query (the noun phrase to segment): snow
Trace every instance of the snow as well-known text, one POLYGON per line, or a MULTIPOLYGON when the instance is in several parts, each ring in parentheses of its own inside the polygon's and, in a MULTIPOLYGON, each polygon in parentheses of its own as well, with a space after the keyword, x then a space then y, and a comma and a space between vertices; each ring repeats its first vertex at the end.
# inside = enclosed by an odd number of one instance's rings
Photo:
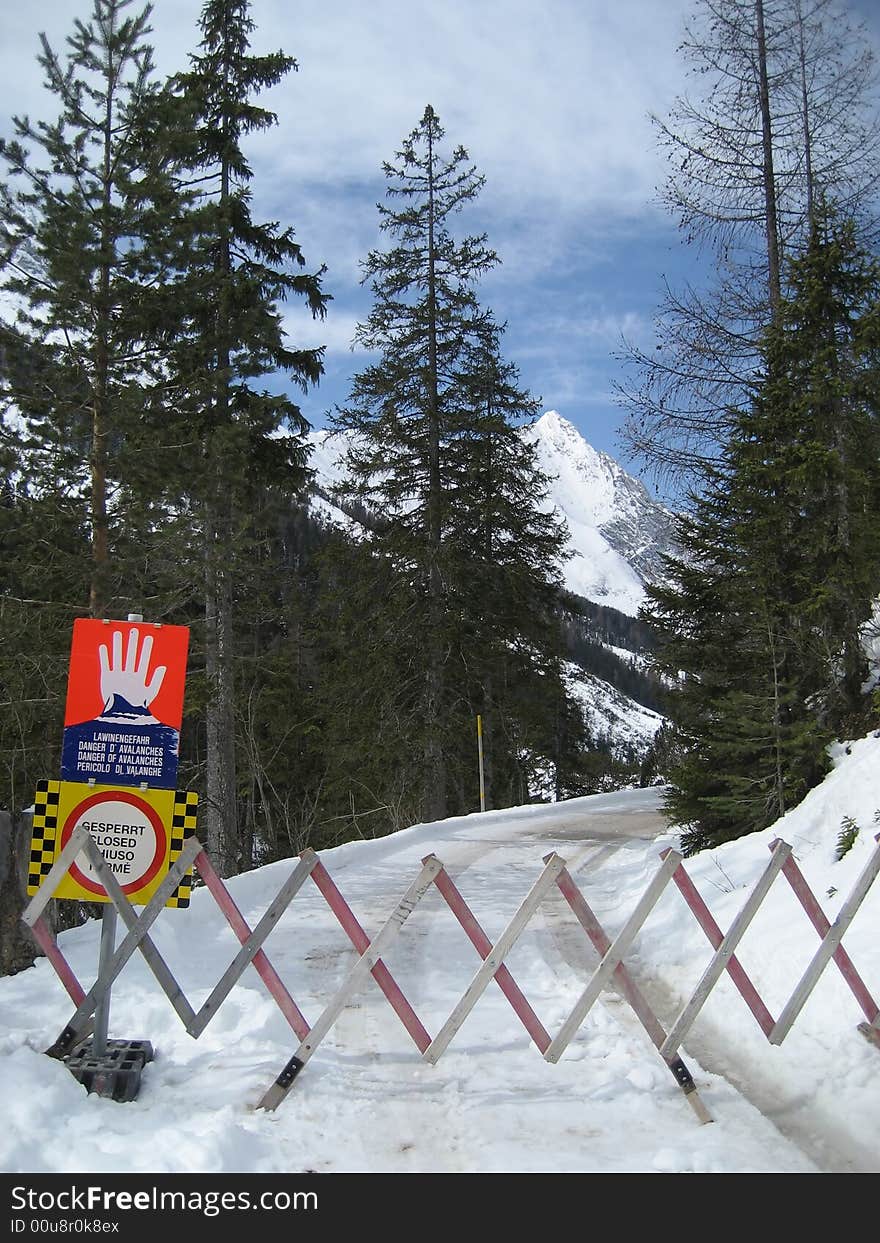
POLYGON ((580 516, 577 493, 566 490, 557 482, 548 509, 553 509, 566 520, 569 536, 565 550, 572 555, 563 568, 565 585, 568 590, 589 600, 612 607, 630 616, 636 616, 645 598, 644 587, 637 575, 618 552, 612 548, 599 530, 580 516))
POLYGON ((311 432, 308 436, 310 448, 309 467, 316 472, 318 482, 325 490, 329 490, 345 478, 343 459, 346 451, 347 441, 343 435, 325 429, 311 432))
MULTIPOLYGON (((593 448, 573 425, 554 410, 549 410, 523 433, 536 446, 538 467, 551 479, 545 510, 551 510, 566 521, 569 533, 567 551, 572 555, 563 567, 566 588, 574 593, 635 617, 645 598, 644 583, 632 565, 609 541, 604 530, 630 513, 633 493, 646 503, 648 498, 643 486, 632 478, 608 455, 593 448)), ((634 518, 637 527, 644 522, 645 516, 636 503, 634 518)))
MULTIPOLYGON (((585 672, 573 664, 568 664, 566 682, 568 689, 580 705, 591 736, 609 742, 613 755, 625 760, 634 749, 637 754, 644 754, 653 742, 656 734, 667 718, 630 698, 594 674, 585 672)), ((621 654, 625 649, 616 649, 621 654)))
MULTIPOLYGON (((536 446, 537 467, 550 479, 544 511, 555 513, 568 524, 567 558, 561 567, 567 590, 635 617, 645 597, 645 583, 637 570, 613 544, 607 533, 622 523, 633 529, 628 549, 636 558, 652 545, 651 525, 663 508, 651 501, 643 485, 625 472, 610 456, 594 449, 571 423, 555 411, 547 411, 533 424, 523 429, 522 437, 536 446)), ((318 430, 309 434, 311 450, 310 462, 319 488, 327 494, 345 478, 343 460, 349 439, 345 434, 318 430)), ((335 507, 317 497, 310 504, 323 520, 351 529, 352 523, 335 507)))
MULTIPOLYGON (((153 1042, 157 1058, 145 1067, 138 1100, 123 1104, 88 1094, 64 1066, 42 1054, 68 1021, 73 1007, 46 961, 0 982, 0 1099, 4 1101, 0 1170, 10 1173, 542 1172, 880 1172, 880 1052, 855 1029, 864 1016, 831 963, 782 1046, 770 1046, 725 975, 709 998, 681 1051, 714 1122, 701 1125, 627 1004, 614 991, 604 991, 558 1065, 543 1061, 498 988, 491 984, 435 1067, 424 1063, 372 980, 348 1005, 275 1113, 254 1108, 298 1044, 252 968, 248 968, 198 1042, 188 1036, 138 953, 114 985, 110 1035, 153 1042)), ((659 866, 658 853, 678 840, 655 816, 661 791, 650 789, 471 815, 321 852, 322 861, 370 935, 377 933, 431 851, 439 857, 492 940, 498 937, 543 869, 542 857, 556 849, 611 937, 622 927, 659 866)), ((835 767, 823 783, 772 829, 686 861, 685 866, 723 930, 728 928, 767 863, 773 837, 786 840, 831 921, 871 856, 879 796, 880 738, 873 736, 834 748, 835 767), (855 844, 839 863, 834 850, 844 814, 862 826, 855 844)), ((384 959, 433 1036, 441 1027, 479 966, 476 952, 433 887, 403 928, 384 959)), ((599 960, 566 904, 553 890, 505 962, 552 1035, 566 1018, 599 960)), ((354 952, 314 885, 306 883, 266 942, 267 954, 311 1024, 353 964, 354 952)), ((667 1030, 704 970, 712 952, 675 887, 670 884, 625 960, 667 1030)), ((784 878, 779 876, 737 953, 772 1012, 777 1016, 819 943, 784 878)), ((206 889, 197 889, 190 910, 164 910, 152 937, 197 1008, 239 948, 206 889)), ((845 946, 875 997, 880 989, 880 884, 874 884, 845 938, 845 946)), ((229 881, 230 890, 252 927, 295 866, 284 860, 229 881)), ((87 988, 98 958, 98 922, 61 934, 60 946, 87 988)))

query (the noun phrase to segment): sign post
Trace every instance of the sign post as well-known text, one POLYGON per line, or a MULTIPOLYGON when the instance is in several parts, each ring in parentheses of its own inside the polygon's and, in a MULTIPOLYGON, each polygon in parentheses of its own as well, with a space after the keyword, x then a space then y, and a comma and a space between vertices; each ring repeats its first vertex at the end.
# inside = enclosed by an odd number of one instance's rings
MULTIPOLYGON (((126 622, 82 618, 74 621, 65 713, 60 782, 40 782, 35 807, 28 892, 34 895, 73 835, 98 847, 78 852, 54 888, 54 898, 104 903, 98 971, 102 979, 115 955, 117 910, 100 877, 110 875, 130 904, 148 906, 183 848, 184 838, 195 830, 196 794, 176 792, 189 631, 187 627, 144 622, 140 614, 129 614, 126 622)), ((147 1041, 108 1041, 110 990, 108 985, 95 1010, 93 1036, 65 1057, 72 1072, 90 1091, 132 1100, 139 1086, 140 1069, 153 1053, 147 1041)), ((191 868, 164 903, 169 906, 188 906, 191 868)))
MULTIPOLYGON (((117 911, 111 903, 103 908, 98 972, 99 977, 104 975, 114 954, 117 922, 117 911)), ((109 1024, 110 996, 109 989, 96 1007, 92 1040, 92 1050, 94 1057, 103 1059, 106 1055, 109 1024)))
POLYGON ((481 812, 486 811, 485 802, 485 786, 484 777, 483 744, 482 717, 478 714, 476 718, 477 726, 478 752, 479 778, 480 808, 481 812))

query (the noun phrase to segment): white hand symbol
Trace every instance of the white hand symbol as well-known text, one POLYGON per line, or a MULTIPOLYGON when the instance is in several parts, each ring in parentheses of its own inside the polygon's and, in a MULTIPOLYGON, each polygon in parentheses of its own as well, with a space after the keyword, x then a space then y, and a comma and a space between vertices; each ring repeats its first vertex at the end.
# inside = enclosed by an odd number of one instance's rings
POLYGON ((148 634, 144 637, 139 660, 137 654, 139 632, 135 627, 130 631, 124 665, 122 657, 123 632, 115 631, 112 635, 112 663, 106 645, 99 646, 100 688, 106 713, 117 695, 133 707, 146 709, 159 692, 167 667, 163 666, 157 667, 148 682, 147 677, 154 638, 148 634))

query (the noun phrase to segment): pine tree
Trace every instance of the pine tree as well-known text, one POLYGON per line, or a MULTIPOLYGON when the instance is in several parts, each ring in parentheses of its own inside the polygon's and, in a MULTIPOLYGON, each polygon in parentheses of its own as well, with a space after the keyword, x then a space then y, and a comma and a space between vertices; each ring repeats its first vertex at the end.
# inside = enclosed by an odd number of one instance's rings
POLYGON ((395 240, 388 251, 372 251, 363 266, 375 298, 369 318, 358 330, 358 341, 369 350, 381 350, 380 362, 356 376, 347 408, 338 413, 336 425, 357 435, 349 463, 362 495, 367 495, 392 524, 395 561, 417 586, 418 606, 406 623, 425 651, 417 714, 424 759, 424 808, 427 819, 443 818, 448 805, 442 730, 446 697, 445 660, 447 646, 443 534, 448 502, 443 474, 442 449, 461 348, 480 316, 473 283, 498 260, 481 235, 456 242, 450 231, 452 215, 478 194, 483 182, 461 146, 445 157, 441 146, 444 132, 430 105, 418 126, 404 142, 395 164, 385 164, 388 197, 403 199, 403 207, 379 206, 382 229, 395 240))
POLYGON ((444 449, 449 506, 445 541, 450 562, 448 608, 457 616, 456 657, 467 690, 464 704, 471 720, 479 712, 486 726, 485 748, 487 803, 501 805, 528 800, 550 758, 557 799, 572 791, 578 756, 586 742, 582 719, 566 692, 559 625, 562 558, 566 535, 563 525, 543 506, 550 480, 537 467, 535 446, 521 431, 538 414, 539 404, 520 388, 518 370, 502 357, 502 329, 489 312, 480 319, 462 351, 457 373, 457 404, 453 406, 444 449))
POLYGON ((18 308, 16 324, 3 327, 7 363, 3 375, 5 395, 23 419, 9 425, 34 486, 44 495, 61 488, 87 505, 93 563, 84 588, 92 616, 104 615, 111 607, 130 607, 141 586, 131 578, 132 566, 120 566, 117 541, 126 519, 115 490, 123 477, 133 484, 144 461, 137 452, 144 382, 158 361, 143 334, 144 294, 163 267, 161 205, 170 188, 152 158, 138 117, 156 91, 148 35, 149 5, 135 16, 125 16, 131 0, 95 0, 89 21, 75 20, 65 64, 42 35, 39 59, 47 88, 57 99, 61 114, 55 123, 14 118, 16 139, 0 146, 9 177, 0 190, 3 285, 18 308))
POLYGON ((775 534, 781 580, 788 585, 788 599, 797 606, 796 633, 799 666, 810 674, 803 687, 821 719, 838 732, 864 708, 862 690, 868 671, 860 636, 880 584, 880 550, 877 543, 880 496, 880 353, 880 266, 859 244, 854 226, 820 203, 806 253, 790 267, 790 290, 767 342, 767 376, 744 428, 758 451, 747 449, 743 470, 754 474, 764 494, 772 487, 777 511, 766 518, 766 539, 775 534), (784 507, 788 516, 784 530, 778 523, 778 513, 784 507))
POLYGON ((63 491, 36 492, 9 458, 0 452, 0 542, 4 551, 0 563, 0 798, 0 808, 9 809, 14 818, 32 802, 37 782, 57 773, 59 768, 71 619, 85 611, 83 589, 90 572, 89 539, 81 503, 63 491))
POLYGON ((244 610, 236 598, 236 577, 247 573, 255 520, 273 485, 295 496, 304 479, 304 419, 289 395, 274 395, 257 381, 279 371, 304 390, 318 381, 323 369, 321 349, 294 349, 286 343, 278 303, 289 297, 303 297, 315 317, 323 317, 328 296, 322 291, 323 270, 310 274, 292 229, 253 220, 250 207, 252 172, 242 145, 249 135, 275 127, 277 118, 252 100, 297 67, 293 59, 281 52, 256 57, 249 52, 253 27, 248 0, 207 0, 200 18, 202 41, 188 72, 175 77, 162 105, 169 127, 166 141, 182 182, 197 190, 198 197, 176 221, 179 275, 167 286, 162 319, 167 370, 156 400, 178 424, 191 451, 182 455, 174 481, 189 505, 202 542, 205 622, 203 650, 207 684, 205 752, 207 844, 211 856, 226 876, 249 863, 239 816, 236 770, 236 628, 244 610))
MULTIPOLYGON (((351 434, 349 493, 367 504, 379 519, 354 564, 367 578, 353 583, 349 576, 337 617, 348 648, 358 652, 369 673, 353 669, 344 710, 347 738, 360 737, 371 755, 369 787, 373 804, 402 807, 418 788, 414 811, 427 820, 475 807, 476 781, 475 715, 481 714, 487 727, 487 767, 496 800, 523 801, 540 758, 545 769, 557 755, 561 733, 548 727, 565 699, 557 614, 558 568, 563 533, 539 507, 546 485, 516 427, 534 416, 537 404, 519 388, 517 372, 500 357, 501 329, 477 301, 476 283, 498 261, 485 236, 454 238, 453 215, 476 196, 484 182, 461 147, 445 155, 443 130, 430 106, 392 164, 385 165, 389 197, 404 203, 380 206, 381 228, 393 239, 387 250, 371 252, 364 265, 375 303, 357 339, 380 357, 354 379, 348 406, 337 412, 336 427, 351 434)), ((344 654, 338 653, 339 668, 349 668, 344 654)))
POLYGON ((651 612, 664 640, 660 661, 669 675, 686 675, 671 699, 685 754, 672 775, 671 808, 681 823, 690 825, 684 844, 696 850, 767 826, 801 799, 827 770, 826 744, 865 713, 863 686, 868 671, 859 636, 880 586, 880 565, 876 537, 880 515, 880 385, 877 368, 878 267, 857 245, 852 227, 819 208, 807 254, 790 266, 787 294, 765 343, 765 371, 748 407, 736 413, 722 469, 681 526, 680 539, 689 559, 671 563, 672 586, 652 592, 651 612))
POLYGON ((71 624, 75 617, 141 611, 147 597, 158 605, 152 616, 164 616, 167 598, 157 599, 170 579, 154 572, 156 533, 168 518, 154 510, 148 528, 133 516, 146 510, 163 444, 144 437, 147 386, 157 378, 160 358, 149 336, 147 307, 167 265, 166 208, 176 195, 152 144, 146 141, 142 116, 157 98, 149 45, 149 7, 128 16, 128 0, 94 0, 89 20, 75 21, 64 60, 42 36, 39 63, 59 114, 53 123, 15 117, 15 139, 2 145, 0 155, 7 174, 0 191, 1 270, 7 319, 0 327, 0 469, 5 490, 2 537, 5 556, 2 589, 3 626, 0 731, 4 798, 13 809, 32 798, 34 782, 57 772, 71 624))

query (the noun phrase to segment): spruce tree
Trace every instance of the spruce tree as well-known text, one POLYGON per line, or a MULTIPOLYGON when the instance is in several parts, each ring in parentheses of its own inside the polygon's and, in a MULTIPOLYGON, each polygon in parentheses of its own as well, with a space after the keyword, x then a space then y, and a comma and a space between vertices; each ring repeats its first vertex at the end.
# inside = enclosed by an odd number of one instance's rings
POLYGON ((830 739, 800 694, 797 665, 790 641, 789 615, 773 586, 744 549, 740 513, 735 510, 728 477, 717 474, 710 489, 680 523, 679 538, 687 560, 668 560, 669 583, 651 590, 646 612, 661 637, 657 666, 676 684, 668 696, 667 710, 675 724, 666 808, 685 829, 682 840, 686 854, 765 828, 798 802, 826 771, 825 746, 830 739))
POLYGON ((145 141, 139 117, 156 91, 148 35, 149 5, 134 16, 125 15, 131 0, 95 0, 89 21, 76 20, 64 61, 42 35, 39 63, 60 111, 55 123, 14 117, 15 139, 0 146, 8 177, 0 190, 3 285, 18 313, 3 329, 6 360, 3 376, 5 396, 21 417, 8 425, 7 436, 18 439, 22 463, 41 495, 60 488, 83 499, 90 533, 92 567, 83 587, 92 616, 132 607, 141 585, 132 581, 132 565, 119 565, 118 538, 126 519, 116 488, 124 477, 133 485, 146 461, 137 452, 144 383, 158 363, 143 334, 143 297, 162 269, 163 228, 158 219, 170 188, 145 141))
POLYGON ((543 504, 550 480, 537 467, 535 444, 521 433, 538 412, 540 404, 520 387, 517 368, 502 357, 503 329, 489 312, 482 316, 461 351, 444 452, 449 503, 445 537, 450 563, 448 608, 458 620, 455 642, 468 716, 481 715, 486 727, 485 749, 487 802, 502 805, 527 800, 550 763, 555 797, 577 791, 577 758, 587 742, 581 716, 566 694, 559 623, 565 528, 543 504))
POLYGON ((405 140, 394 164, 384 165, 388 198, 403 200, 400 207, 379 204, 382 230, 394 239, 388 251, 371 251, 363 267, 374 296, 373 309, 356 336, 365 349, 380 351, 380 361, 355 377, 347 407, 337 414, 337 427, 356 433, 349 464, 360 490, 390 520, 396 561, 415 585, 418 605, 406 626, 424 648, 423 672, 415 714, 424 762, 424 811, 427 819, 443 818, 447 807, 447 783, 442 735, 446 692, 447 617, 444 602, 445 589, 443 536, 448 498, 444 482, 442 449, 461 346, 480 316, 473 283, 498 260, 481 235, 455 241, 451 232, 452 216, 478 194, 483 182, 461 146, 447 156, 442 151, 443 128, 429 105, 418 127, 405 140))
POLYGON ((62 488, 57 492, 36 490, 21 473, 16 462, 0 451, 0 603, 0 807, 16 816, 32 802, 37 782, 59 772, 71 620, 85 612, 83 585, 89 582, 90 559, 89 536, 82 505, 62 488))
MULTIPOLYGON (((564 690, 556 608, 562 531, 539 507, 546 486, 530 449, 519 436, 516 425, 533 417, 537 406, 519 385, 516 371, 500 357, 501 329, 477 301, 476 282, 498 261, 485 236, 453 237, 453 215, 476 197, 484 181, 461 146, 446 154, 440 123, 430 106, 385 171, 390 204, 380 206, 381 228, 391 238, 388 249, 372 251, 363 266, 375 300, 357 339, 379 359, 355 377, 348 404, 336 414, 336 427, 350 434, 348 494, 366 504, 378 518, 356 564, 369 575, 357 586, 348 581, 337 622, 368 671, 352 670, 344 719, 348 738, 358 735, 371 756, 370 797, 375 805, 402 807, 428 820, 473 807, 477 781, 475 718, 480 713, 487 726, 487 762, 496 799, 527 799, 539 752, 545 769, 556 755, 547 719, 554 719, 564 690)), ((339 668, 349 667, 340 651, 339 668)))
POLYGON ((836 733, 853 726, 864 707, 863 687, 869 672, 860 633, 868 619, 880 584, 880 548, 877 537, 880 514, 880 339, 880 264, 859 244, 854 225, 820 203, 805 256, 791 265, 790 291, 768 345, 767 378, 752 416, 759 421, 758 433, 778 444, 776 462, 763 462, 759 469, 779 468, 775 485, 791 515, 787 576, 791 582, 790 597, 797 602, 796 634, 799 665, 811 675, 805 689, 821 719, 836 733))
POLYGON ((880 446, 877 311, 880 282, 877 264, 858 247, 852 226, 819 208, 806 255, 790 265, 787 292, 765 344, 765 370, 748 407, 733 414, 734 433, 724 451, 724 466, 682 525, 680 536, 688 560, 671 563, 672 585, 652 592, 652 616, 664 639, 661 660, 668 674, 685 673, 671 706, 684 743, 684 755, 674 774, 670 805, 680 822, 690 825, 685 844, 697 849, 767 826, 801 799, 827 770, 826 744, 837 734, 866 725, 864 690, 867 667, 860 636, 880 586, 880 565, 876 537, 880 515, 880 446))
POLYGON ((243 147, 248 137, 276 126, 277 118, 253 99, 297 67, 295 61, 281 51, 260 56, 249 53, 254 25, 247 0, 206 0, 200 19, 201 43, 188 72, 175 77, 165 98, 166 142, 182 183, 197 191, 197 197, 175 222, 179 271, 165 291, 163 325, 167 370, 157 397, 160 412, 175 420, 192 451, 182 454, 174 482, 189 505, 201 540, 204 584, 205 756, 207 847, 226 876, 249 864, 239 814, 236 769, 236 630, 246 611, 247 591, 236 592, 236 577, 248 573, 256 519, 274 486, 293 496, 304 482, 304 418, 290 395, 270 393, 263 378, 281 372, 304 391, 323 374, 322 349, 295 349, 286 342, 278 303, 290 297, 303 297, 315 317, 323 317, 328 296, 322 291, 322 271, 308 273, 292 228, 254 221, 251 212, 252 171, 243 147))

